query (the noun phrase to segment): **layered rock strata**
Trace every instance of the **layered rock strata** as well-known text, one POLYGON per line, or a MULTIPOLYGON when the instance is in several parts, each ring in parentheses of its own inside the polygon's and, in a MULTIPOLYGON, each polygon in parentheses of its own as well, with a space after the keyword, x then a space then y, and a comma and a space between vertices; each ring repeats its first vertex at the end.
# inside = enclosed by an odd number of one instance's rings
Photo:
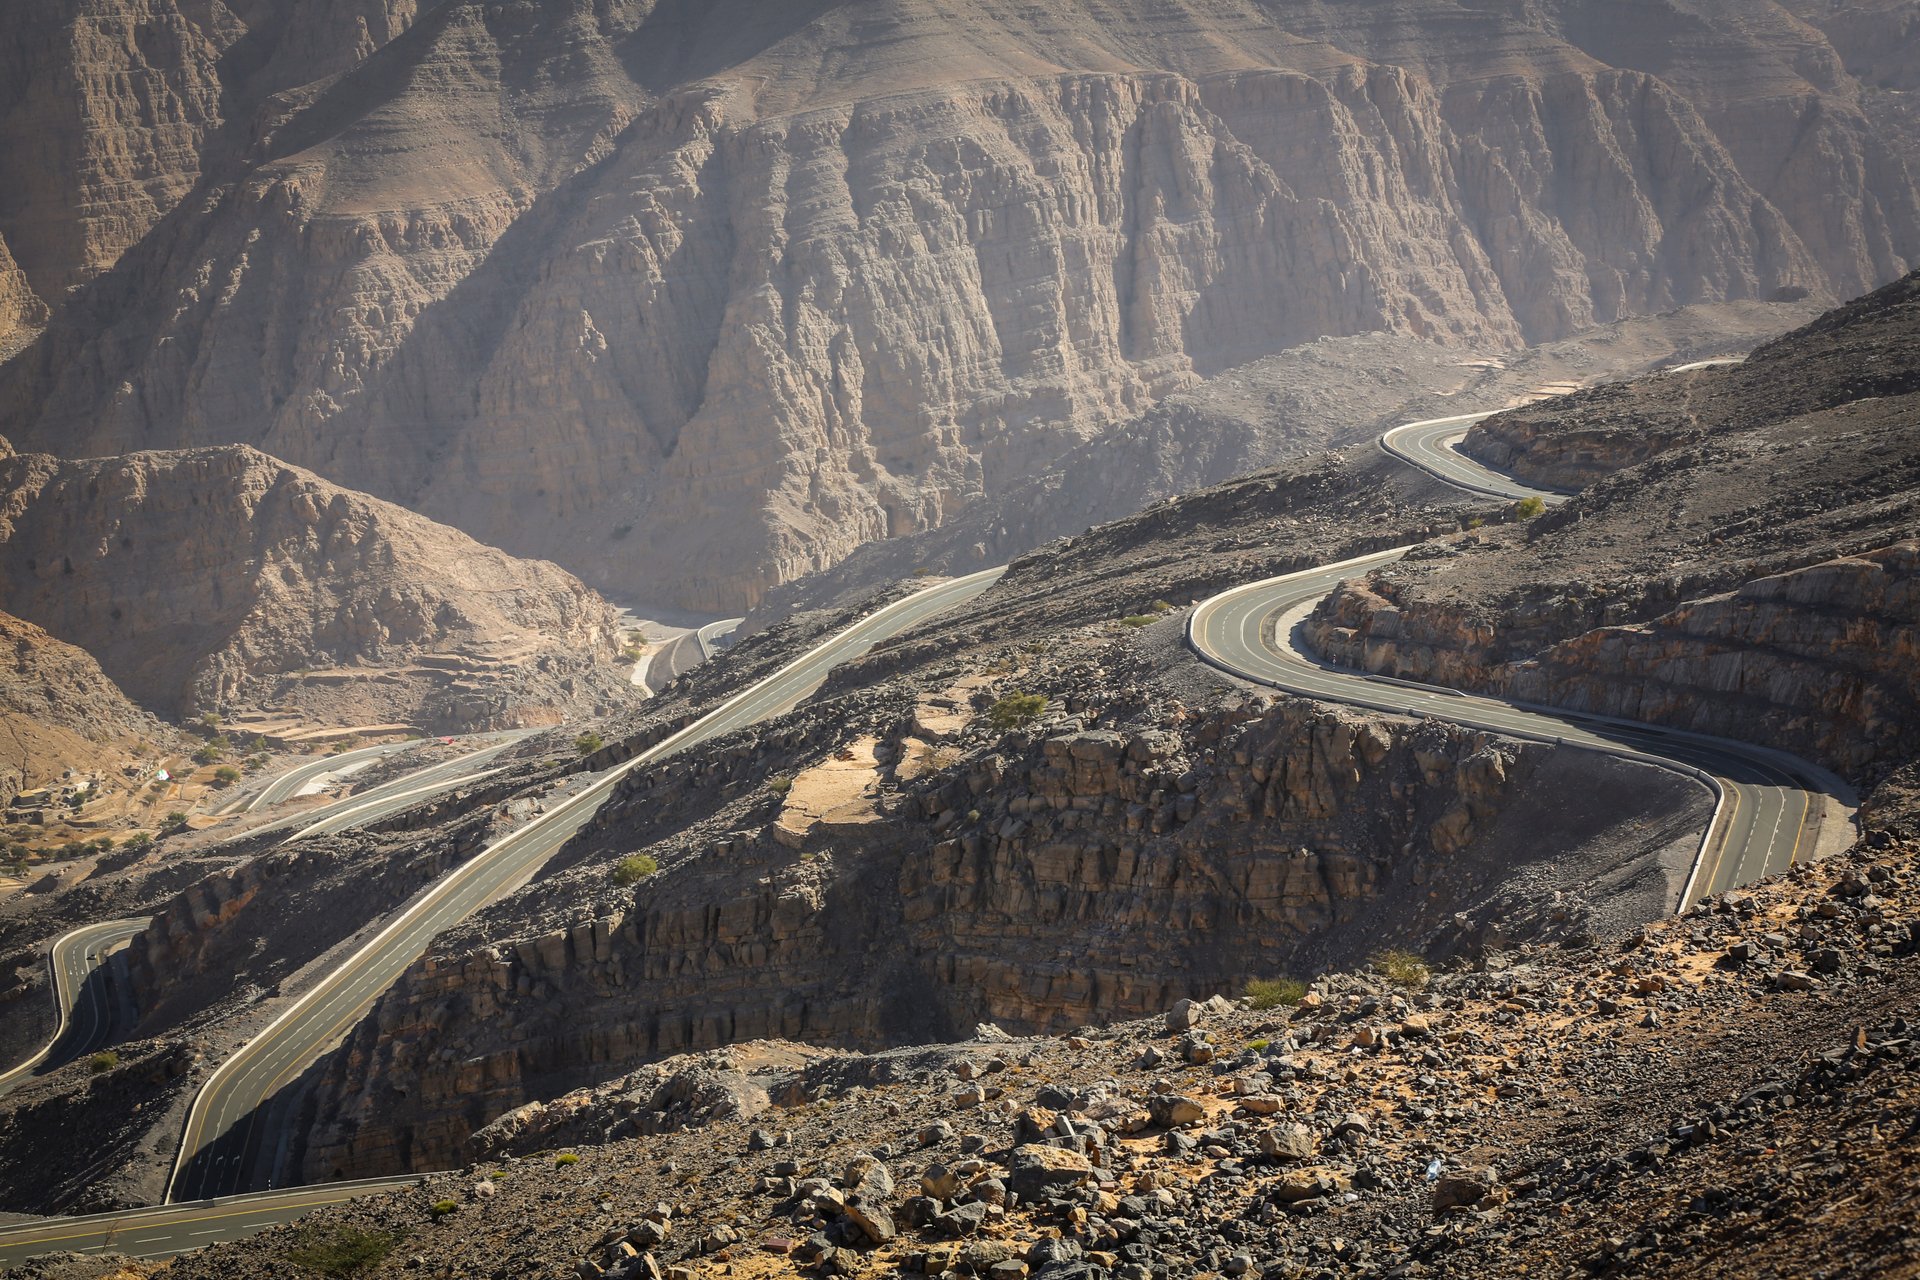
POLYGON ((1486 350, 1560 336, 1631 313, 1799 287, 1844 295, 1903 271, 1920 242, 1914 175, 1860 110, 1855 85, 1821 34, 1769 3, 1736 13, 1652 0, 1631 9, 1571 0, 1531 8, 1247 3, 1000 8, 891 0, 871 12, 742 1, 706 8, 575 1, 546 5, 329 5, 302 47, 325 78, 294 85, 293 20, 271 6, 248 33, 266 68, 221 87, 259 117, 198 186, 8 370, 0 401, 34 446, 97 453, 245 440, 517 552, 556 557, 595 583, 691 606, 732 609, 867 542, 934 527, 1197 377, 1324 335, 1382 331, 1486 350))

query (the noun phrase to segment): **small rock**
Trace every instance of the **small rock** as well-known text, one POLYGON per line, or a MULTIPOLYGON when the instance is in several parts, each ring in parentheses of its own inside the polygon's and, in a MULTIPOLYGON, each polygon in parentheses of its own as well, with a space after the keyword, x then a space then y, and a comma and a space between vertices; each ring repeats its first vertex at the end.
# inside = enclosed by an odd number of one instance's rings
POLYGON ((1197 1122, 1205 1117, 1205 1110, 1196 1099, 1182 1095, 1156 1095, 1149 1099, 1149 1110, 1155 1125, 1170 1128, 1197 1122))
POLYGON ((959 1176, 943 1164, 935 1164, 928 1167, 920 1177, 922 1193, 937 1200, 948 1201, 955 1199, 959 1194, 963 1184, 959 1176))
POLYGON ((1297 1160, 1309 1159, 1315 1153, 1317 1146, 1312 1130, 1300 1122, 1273 1127, 1261 1133, 1258 1140, 1262 1154, 1282 1159, 1297 1160))
POLYGON ((957 1238, 973 1235, 982 1229, 990 1218, 990 1205, 977 1201, 958 1206, 938 1216, 933 1225, 947 1235, 957 1238))
POLYGON ((845 1216, 865 1237, 871 1244, 878 1245, 891 1241, 898 1234, 891 1214, 882 1202, 861 1197, 853 1197, 847 1202, 845 1216))
POLYGON ((1093 1167, 1084 1155, 1057 1147, 1029 1144, 1015 1149, 1009 1158, 1007 1186, 1025 1202, 1042 1199, 1048 1192, 1077 1187, 1090 1179, 1093 1167))
POLYGON ((870 1154, 862 1153, 852 1158, 843 1170, 841 1185, 867 1199, 885 1199, 891 1196, 894 1190, 894 1181, 883 1163, 870 1154))
POLYGON ((1356 1133, 1364 1135, 1371 1133, 1372 1124, 1370 1116, 1364 1111, 1355 1111, 1347 1114, 1333 1130, 1333 1136, 1338 1137, 1356 1133))
POLYGON ((1279 1203, 1292 1203, 1307 1199, 1322 1198, 1350 1190, 1350 1181, 1347 1175, 1331 1168, 1314 1167, 1305 1169, 1288 1171, 1268 1185, 1268 1194, 1279 1203))
POLYGON ((1436 1214, 1455 1208, 1476 1207, 1493 1198, 1500 1184, 1497 1171, 1487 1166, 1477 1166, 1443 1174, 1435 1184, 1432 1198, 1433 1210, 1436 1214))

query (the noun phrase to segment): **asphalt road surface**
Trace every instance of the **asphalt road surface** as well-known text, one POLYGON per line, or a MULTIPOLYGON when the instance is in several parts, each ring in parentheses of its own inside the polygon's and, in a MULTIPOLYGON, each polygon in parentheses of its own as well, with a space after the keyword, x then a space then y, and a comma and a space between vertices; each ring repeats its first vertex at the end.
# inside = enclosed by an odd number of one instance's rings
POLYGON ((362 792, 286 820, 282 825, 291 829, 288 841, 335 833, 379 820, 402 811, 431 796, 480 779, 495 771, 488 767, 494 759, 522 739, 540 730, 523 730, 506 734, 502 741, 425 768, 418 769, 362 792))
POLYGON ((101 922, 74 929, 56 940, 49 953, 58 1021, 55 1035, 49 1043, 30 1058, 0 1075, 0 1093, 6 1092, 36 1071, 49 1071, 109 1044, 121 1013, 122 994, 109 979, 108 953, 146 927, 148 917, 101 922))
POLYGON ((366 763, 417 746, 417 742, 405 741, 378 745, 336 754, 329 754, 298 766, 277 778, 248 801, 234 807, 234 812, 249 812, 275 804, 295 796, 308 784, 348 766, 366 763))
POLYGON ((142 1259, 171 1256, 224 1240, 239 1239, 270 1226, 293 1221, 316 1208, 339 1203, 376 1191, 411 1185, 412 1179, 382 1179, 304 1187, 202 1203, 153 1207, 0 1228, 0 1269, 9 1269, 36 1256, 57 1250, 84 1253, 114 1252, 142 1259))
POLYGON ((646 679, 650 689, 660 690, 680 675, 712 657, 725 646, 720 643, 721 639, 730 634, 743 622, 743 618, 722 619, 682 634, 664 646, 649 662, 646 679))
POLYGON ((788 710, 817 688, 832 668, 863 653, 880 641, 986 591, 1003 570, 996 568, 928 588, 880 610, 843 631, 635 759, 600 775, 592 784, 485 849, 419 895, 374 938, 313 987, 215 1072, 195 1099, 169 1189, 170 1203, 248 1191, 257 1178, 269 1176, 285 1149, 285 1128, 270 1101, 347 1031, 438 934, 530 877, 589 819, 627 772, 679 750, 788 710))
MULTIPOLYGON (((1703 840, 1700 856, 1676 906, 1783 870, 1808 852, 1815 791, 1844 795, 1844 784, 1816 766, 1774 749, 1647 724, 1480 696, 1332 667, 1313 656, 1298 633, 1297 619, 1344 580, 1397 559, 1409 548, 1402 548, 1241 586, 1204 601, 1189 618, 1189 643, 1204 660, 1237 676, 1299 694, 1394 713, 1424 715, 1513 736, 1586 748, 1681 770, 1714 790, 1719 798, 1714 824, 1703 840)), ((1410 423, 1384 433, 1379 443, 1386 452, 1460 488, 1509 501, 1537 496, 1550 505, 1567 501, 1560 493, 1531 488, 1473 462, 1452 447, 1484 413, 1410 423)))

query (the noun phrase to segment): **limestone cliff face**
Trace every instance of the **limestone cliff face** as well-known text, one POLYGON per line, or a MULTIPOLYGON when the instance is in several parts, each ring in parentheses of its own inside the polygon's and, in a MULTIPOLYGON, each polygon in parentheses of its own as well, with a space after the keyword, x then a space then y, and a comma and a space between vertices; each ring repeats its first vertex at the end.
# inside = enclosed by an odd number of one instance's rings
MULTIPOLYGON (((252 122, 244 116, 280 90, 320 83, 350 68, 409 25, 416 0, 269 0, 265 3, 215 0, 50 0, 46 3, 9 5, 0 15, 0 228, 35 299, 49 305, 110 268, 192 192, 207 171, 232 162, 250 141, 252 122)), ((7 336, 5 308, 0 308, 0 342, 7 336)))
POLYGON ((172 716, 277 703, 338 723, 413 723, 436 729, 542 722, 615 704, 630 694, 616 660, 617 627, 611 606, 556 566, 518 560, 389 504, 347 491, 243 446, 68 462, 37 454, 0 459, 0 600, 57 636, 82 638, 105 672, 140 703, 172 716))
MULTIPOLYGON (((1319 336, 1381 330, 1482 348, 1550 338, 1631 312, 1768 293, 1783 283, 1847 293, 1901 271, 1920 242, 1913 177, 1859 112, 1854 85, 1820 34, 1768 3, 1736 16, 1678 0, 1538 6, 1215 4, 993 7, 897 0, 859 10, 736 0, 693 13, 642 2, 479 5, 448 0, 384 43, 341 17, 308 38, 330 78, 293 89, 283 56, 234 92, 264 94, 243 156, 194 192, 196 215, 159 226, 12 368, 0 396, 33 445, 97 453, 246 439, 339 481, 398 500, 510 550, 556 557, 597 584, 691 605, 731 608, 874 539, 928 528, 1196 377, 1319 336)), ((261 44, 292 49, 289 19, 261 44)))
POLYGON ((45 321, 48 315, 46 304, 34 293, 30 284, 9 251, 4 239, 0 236, 0 361, 10 357, 45 321))
MULTIPOLYGON (((1438 924, 1508 859, 1551 858, 1531 817, 1503 835, 1502 817, 1517 787, 1554 753, 1429 724, 1414 726, 1286 703, 1222 714, 1174 733, 1064 732, 1015 752, 981 752, 915 782, 889 802, 835 805, 802 831, 782 822, 757 830, 695 826, 696 853, 677 857, 624 901, 581 902, 582 880, 544 896, 563 912, 541 933, 437 950, 412 967, 318 1074, 319 1117, 305 1159, 309 1177, 458 1164, 468 1136, 512 1107, 610 1077, 661 1056, 769 1036, 844 1046, 936 1039, 983 1019, 1038 1032, 1157 1010, 1174 998, 1285 971, 1438 924)), ((790 732, 714 760, 677 762, 633 776, 598 821, 608 832, 695 795, 730 795, 753 783, 790 732)), ((1592 795, 1668 794, 1681 811, 1696 800, 1681 781, 1602 761, 1581 777, 1592 795)), ((906 742, 883 756, 909 764, 923 757, 906 742)))
POLYGON ((1511 677, 1510 689, 1524 699, 1562 701, 1610 714, 1786 746, 1857 773, 1877 761, 1901 758, 1920 748, 1920 544, 1907 543, 1747 583, 1735 592, 1695 601, 1643 627, 1599 629, 1553 647, 1511 677))

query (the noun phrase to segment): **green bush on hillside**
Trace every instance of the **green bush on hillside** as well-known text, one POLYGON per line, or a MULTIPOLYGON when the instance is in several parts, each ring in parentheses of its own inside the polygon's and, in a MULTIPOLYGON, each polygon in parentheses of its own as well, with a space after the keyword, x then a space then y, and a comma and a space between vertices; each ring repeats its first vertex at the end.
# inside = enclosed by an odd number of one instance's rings
POLYGON ((1304 997, 1307 991, 1306 984, 1295 979, 1284 978, 1256 979, 1246 982, 1245 993, 1253 1009, 1262 1010, 1295 1005, 1304 997))
POLYGON ((611 873, 611 878, 615 884, 623 887, 635 884, 658 872, 658 862, 653 856, 644 854, 634 854, 621 859, 614 867, 611 873))
POLYGON ((1038 717, 1045 708, 1047 700, 1043 694, 1015 692, 1001 697, 989 711, 989 723, 997 730, 1005 731, 1024 726, 1038 717))

